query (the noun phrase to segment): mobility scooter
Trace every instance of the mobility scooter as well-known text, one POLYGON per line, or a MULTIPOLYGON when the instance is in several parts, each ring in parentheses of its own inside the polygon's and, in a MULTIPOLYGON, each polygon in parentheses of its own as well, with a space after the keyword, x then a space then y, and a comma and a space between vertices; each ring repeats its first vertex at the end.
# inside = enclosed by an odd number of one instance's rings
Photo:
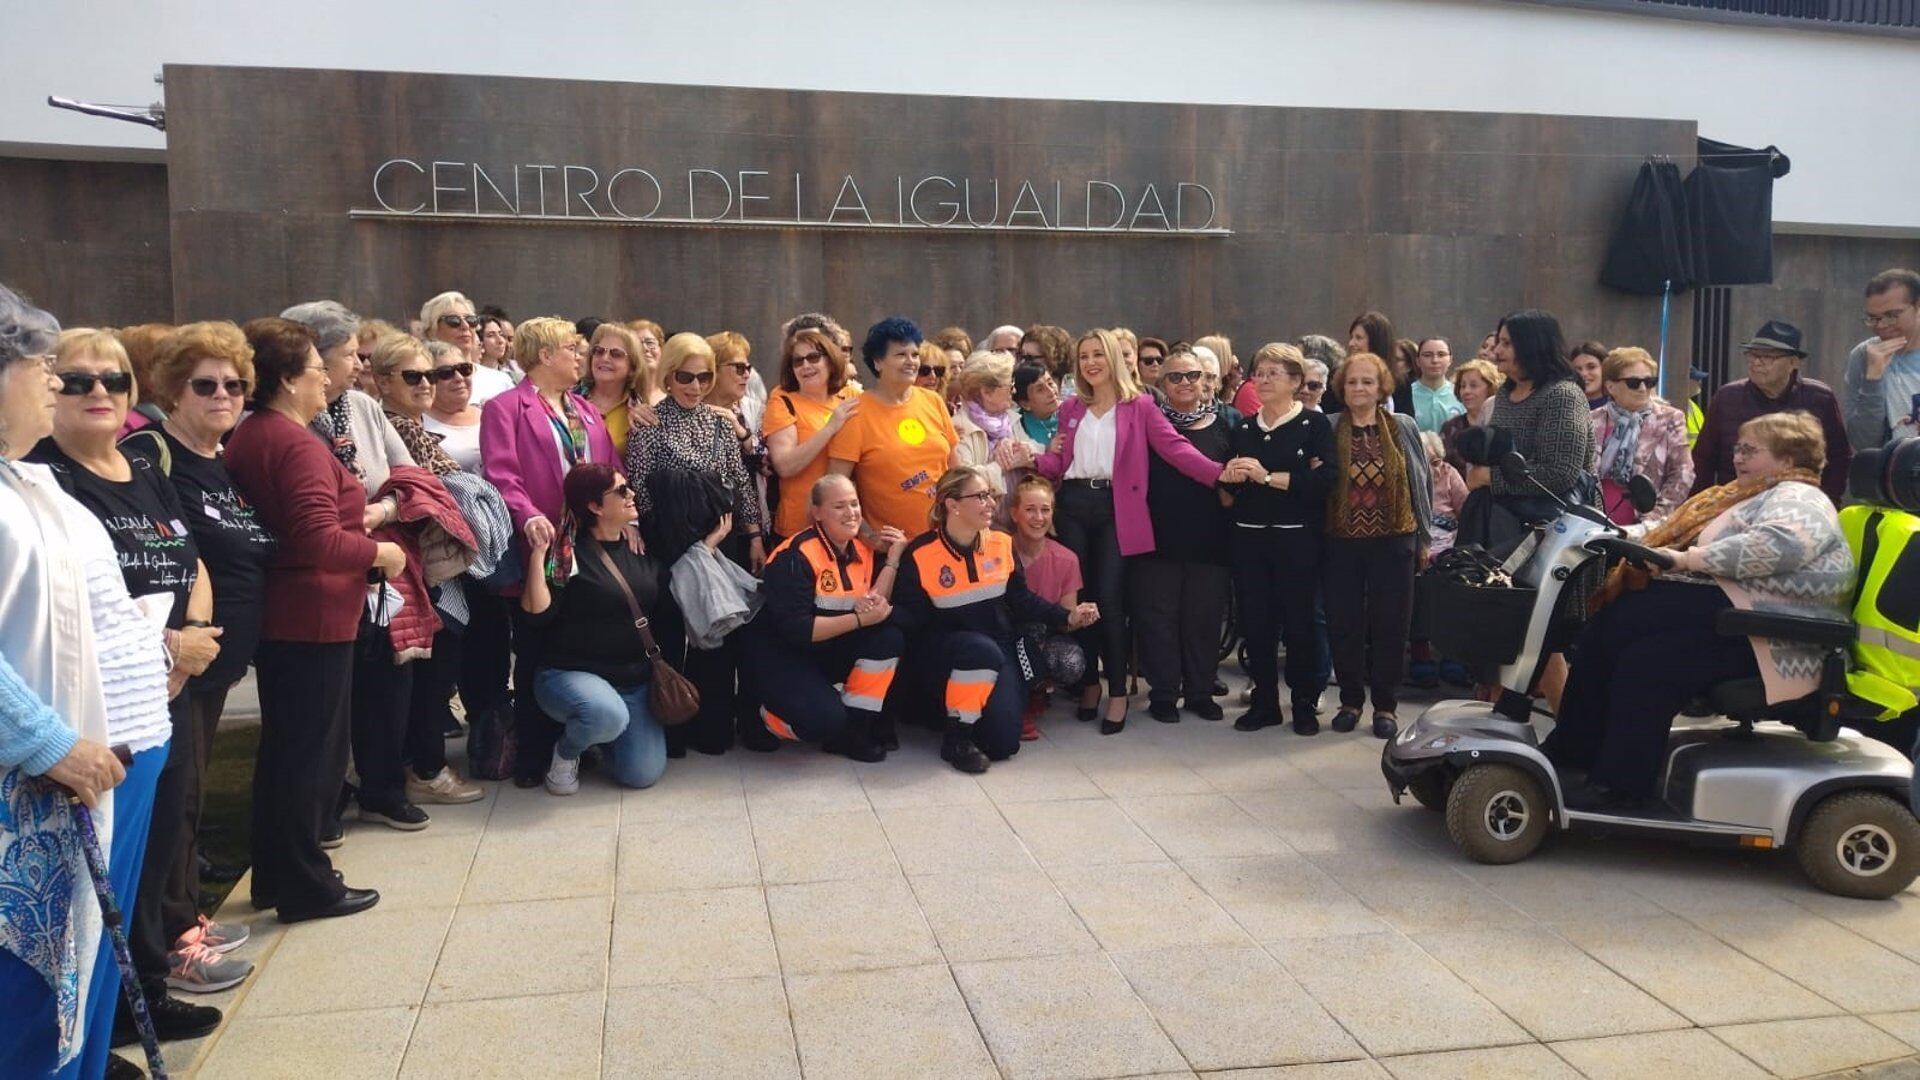
MULTIPOLYGON (((1809 879, 1826 891, 1852 897, 1886 899, 1906 889, 1920 872, 1920 826, 1909 803, 1914 767, 1898 749, 1842 727, 1880 718, 1882 709, 1848 694, 1847 678, 1854 623, 1730 609, 1717 616, 1716 629, 1721 635, 1761 636, 1817 645, 1825 654, 1820 688, 1805 698, 1769 706, 1759 677, 1720 683, 1710 692, 1703 719, 1681 717, 1672 729, 1656 795, 1627 813, 1567 808, 1561 777, 1542 751, 1529 692, 1544 658, 1543 646, 1564 586, 1593 560, 1624 559, 1644 567, 1665 567, 1663 555, 1631 539, 1597 510, 1561 499, 1541 486, 1553 505, 1487 584, 1434 579, 1432 635, 1435 647, 1459 659, 1499 668, 1497 701, 1447 700, 1433 705, 1387 744, 1381 764, 1396 802, 1409 791, 1422 806, 1445 814, 1449 837, 1470 859, 1499 865, 1527 858, 1554 831, 1568 829, 1654 834, 1755 849, 1792 849, 1809 879)), ((1530 477, 1524 459, 1493 431, 1482 453, 1514 476, 1530 477)), ((1650 508, 1652 489, 1642 478, 1640 497, 1650 508)))

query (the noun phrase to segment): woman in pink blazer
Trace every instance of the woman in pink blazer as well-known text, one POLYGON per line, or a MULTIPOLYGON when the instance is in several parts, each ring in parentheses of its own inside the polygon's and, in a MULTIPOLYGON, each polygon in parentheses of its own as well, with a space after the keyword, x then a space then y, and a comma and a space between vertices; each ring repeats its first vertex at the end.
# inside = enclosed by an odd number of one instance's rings
MULTIPOLYGON (((1100 731, 1105 735, 1122 731, 1126 720, 1129 629, 1125 611, 1125 557, 1150 553, 1156 548, 1147 501, 1148 449, 1196 482, 1211 485, 1218 482, 1222 466, 1200 452, 1172 426, 1152 397, 1142 392, 1130 368, 1119 362, 1120 342, 1109 330, 1095 329, 1082 334, 1077 342, 1074 379, 1079 395, 1060 406, 1058 432, 1050 449, 1037 460, 1038 471, 1059 484, 1056 525, 1060 540, 1078 556, 1087 590, 1082 598, 1096 601, 1102 617, 1084 632, 1083 647, 1105 670, 1108 700, 1100 731)), ((1083 721, 1094 719, 1100 692, 1094 664, 1089 664, 1078 716, 1083 721)))

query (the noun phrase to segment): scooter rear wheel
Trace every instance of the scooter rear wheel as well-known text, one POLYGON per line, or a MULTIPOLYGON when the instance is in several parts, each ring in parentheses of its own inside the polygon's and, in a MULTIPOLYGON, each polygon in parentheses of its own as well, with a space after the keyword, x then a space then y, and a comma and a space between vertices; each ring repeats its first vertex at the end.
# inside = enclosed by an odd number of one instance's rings
POLYGON ((1467 768, 1455 781, 1446 803, 1446 819, 1449 836, 1463 852, 1478 863, 1507 864, 1527 858, 1538 848, 1550 829, 1551 805, 1540 784, 1525 770, 1506 764, 1484 764, 1467 768))
POLYGON ((1883 899, 1902 893, 1920 874, 1920 823, 1900 801, 1879 792, 1849 791, 1827 797, 1814 808, 1794 843, 1796 855, 1806 875, 1819 887, 1831 893, 1856 898, 1883 899))

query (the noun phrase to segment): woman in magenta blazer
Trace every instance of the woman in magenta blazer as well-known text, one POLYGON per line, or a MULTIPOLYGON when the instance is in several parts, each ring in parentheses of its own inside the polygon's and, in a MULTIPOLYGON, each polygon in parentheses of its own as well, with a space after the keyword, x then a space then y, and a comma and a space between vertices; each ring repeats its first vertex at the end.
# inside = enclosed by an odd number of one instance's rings
MULTIPOLYGON (((1036 465, 1041 473, 1059 484, 1056 526, 1061 541, 1078 556, 1090 599, 1098 604, 1101 620, 1083 632, 1083 648, 1105 668, 1108 698, 1101 733, 1116 734, 1126 725, 1128 628, 1125 610, 1125 558, 1155 551, 1155 539, 1147 504, 1148 449, 1194 481, 1212 486, 1220 477, 1221 465, 1200 452, 1175 429, 1152 398, 1142 392, 1130 368, 1119 362, 1120 342, 1109 330, 1095 329, 1082 334, 1077 343, 1074 379, 1079 394, 1060 407, 1058 434, 1036 465)), ((1094 719, 1100 691, 1093 664, 1089 663, 1078 716, 1082 721, 1094 719)))

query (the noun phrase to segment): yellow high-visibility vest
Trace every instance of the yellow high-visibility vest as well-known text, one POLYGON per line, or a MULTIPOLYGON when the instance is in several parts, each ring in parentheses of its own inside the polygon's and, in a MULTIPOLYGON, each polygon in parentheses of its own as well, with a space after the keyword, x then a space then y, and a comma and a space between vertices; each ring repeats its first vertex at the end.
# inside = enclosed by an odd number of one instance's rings
POLYGON ((1881 706, 1880 720, 1892 720, 1917 706, 1916 691, 1920 691, 1920 515, 1874 505, 1854 505, 1841 510, 1838 519, 1857 563, 1859 588, 1851 615, 1859 630, 1848 687, 1854 695, 1881 706))

